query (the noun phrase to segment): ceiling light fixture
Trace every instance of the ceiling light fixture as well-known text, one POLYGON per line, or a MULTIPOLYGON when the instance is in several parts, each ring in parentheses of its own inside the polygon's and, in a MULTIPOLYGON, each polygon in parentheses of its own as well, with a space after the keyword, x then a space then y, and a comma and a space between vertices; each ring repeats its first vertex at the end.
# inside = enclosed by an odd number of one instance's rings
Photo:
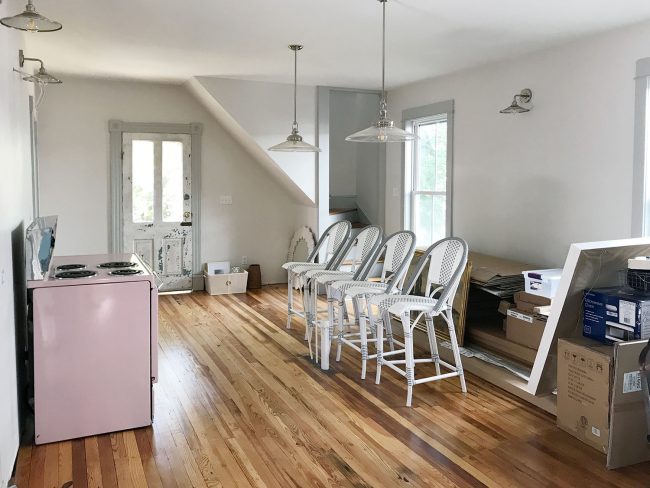
POLYGON ((280 143, 269 148, 269 151, 294 152, 320 152, 321 149, 308 143, 304 142, 302 137, 299 133, 297 119, 297 52, 303 49, 302 45, 293 44, 288 46, 294 53, 294 106, 292 130, 291 133, 284 142, 280 143))
POLYGON ((386 17, 386 4, 387 0, 379 0, 383 5, 382 36, 382 82, 379 118, 372 126, 346 137, 346 141, 383 143, 390 142, 405 142, 417 139, 416 135, 412 133, 395 126, 394 122, 388 118, 387 107, 385 84, 385 69, 386 17))
POLYGON ((504 109, 500 110, 500 113, 505 114, 515 114, 529 112, 531 108, 522 107, 520 103, 528 104, 532 98, 532 92, 529 88, 524 88, 520 93, 515 95, 511 105, 504 109))
POLYGON ((33 58, 25 57, 23 51, 19 49, 19 66, 23 69, 25 61, 36 62, 40 63, 40 67, 36 73, 30 74, 14 68, 14 70, 23 76, 23 80, 44 85, 47 84, 61 84, 62 81, 48 73, 45 68, 42 60, 38 58, 33 58))
POLYGON ((30 32, 50 32, 57 31, 62 29, 62 24, 51 20, 38 13, 32 3, 32 0, 28 0, 25 10, 21 13, 17 15, 0 19, 0 23, 4 26, 30 32))

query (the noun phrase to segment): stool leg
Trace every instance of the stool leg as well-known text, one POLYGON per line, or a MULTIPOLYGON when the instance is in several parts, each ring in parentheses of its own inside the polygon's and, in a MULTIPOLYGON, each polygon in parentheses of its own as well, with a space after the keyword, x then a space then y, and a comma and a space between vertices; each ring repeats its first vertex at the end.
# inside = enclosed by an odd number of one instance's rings
POLYGON ((462 364, 461 356, 457 339, 456 334, 455 328, 453 320, 453 312, 450 310, 443 312, 443 316, 447 322, 449 331, 450 339, 452 345, 452 349, 454 354, 455 365, 458 372, 461 385, 461 389, 463 393, 466 393, 467 391, 462 364))
POLYGON ((345 300, 343 297, 339 302, 339 314, 338 327, 337 348, 336 361, 339 362, 341 358, 342 346, 343 342, 344 326, 345 322, 344 321, 344 316, 345 300))
POLYGON ((435 334, 435 329, 433 321, 433 317, 427 315, 425 319, 426 323, 428 339, 429 340, 430 350, 432 361, 435 365, 436 375, 441 375, 440 364, 439 353, 437 345, 437 340, 435 334))
POLYGON ((376 324, 377 336, 376 334, 377 344, 376 342, 377 349, 376 376, 375 383, 380 385, 381 374, 381 370, 383 358, 383 344, 384 322, 383 317, 380 317, 376 324))
POLYGON ((286 328, 291 330, 291 323, 293 311, 293 278, 292 273, 289 269, 288 274, 288 315, 286 328))
POLYGON ((304 278, 301 278, 303 285, 301 289, 302 294, 303 310, 304 317, 305 323, 305 340, 308 340, 309 326, 311 321, 309 285, 304 283, 304 278))
MULTIPOLYGON (((331 341, 334 331, 334 320, 333 299, 330 298, 329 293, 329 287, 326 287, 328 292, 327 307, 327 314, 328 314, 326 327, 328 332, 322 331, 321 350, 321 369, 325 370, 329 370, 329 357, 331 346, 331 341)), ((320 327, 320 322, 316 321, 316 328, 320 327)))
POLYGON ((407 383, 407 397, 406 406, 411 408, 412 402, 412 396, 415 377, 414 368, 413 338, 410 320, 410 315, 407 311, 401 317, 403 327, 405 343, 405 367, 407 383))
POLYGON ((360 340, 361 358, 362 362, 361 379, 365 379, 366 375, 367 360, 368 352, 367 335, 367 331, 366 327, 367 323, 365 315, 362 312, 359 303, 360 298, 356 297, 354 299, 356 316, 358 317, 359 322, 360 340))

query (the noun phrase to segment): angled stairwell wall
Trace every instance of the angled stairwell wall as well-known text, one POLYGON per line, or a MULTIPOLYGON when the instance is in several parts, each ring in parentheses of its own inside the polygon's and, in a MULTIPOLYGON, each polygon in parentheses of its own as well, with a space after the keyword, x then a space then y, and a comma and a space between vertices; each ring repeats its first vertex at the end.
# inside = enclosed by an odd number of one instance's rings
MULTIPOLYGON (((194 77, 186 83, 186 87, 194 96, 276 181, 283 185, 296 202, 303 205, 316 206, 317 194, 316 155, 312 153, 294 153, 270 152, 267 148, 284 140, 291 131, 292 117, 293 85, 209 77, 194 77)), ((300 132, 307 142, 315 143, 316 135, 316 87, 308 87, 300 86, 298 90, 298 120, 300 132)))

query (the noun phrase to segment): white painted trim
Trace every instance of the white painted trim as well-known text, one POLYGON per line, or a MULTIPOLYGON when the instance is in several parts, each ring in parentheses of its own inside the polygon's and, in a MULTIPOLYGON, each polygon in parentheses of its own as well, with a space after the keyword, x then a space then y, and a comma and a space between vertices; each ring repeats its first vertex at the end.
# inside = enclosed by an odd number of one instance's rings
POLYGON ((109 145, 110 171, 109 186, 109 252, 120 252, 123 248, 122 222, 123 218, 122 199, 122 133, 136 133, 191 134, 191 171, 192 183, 191 187, 192 211, 192 257, 193 289, 203 289, 203 279, 201 265, 201 248, 200 244, 201 234, 201 150, 202 124, 197 123, 185 124, 157 123, 133 123, 116 120, 109 120, 109 126, 110 140, 109 145))
POLYGON ((634 237, 646 235, 650 232, 650 216, 646 208, 646 203, 648 192, 646 181, 647 176, 647 141, 646 116, 648 108, 648 101, 647 97, 650 77, 650 58, 645 58, 637 61, 636 68, 636 74, 634 140, 632 195, 632 212, 631 233, 634 237))
POLYGON ((32 188, 32 208, 33 218, 40 217, 40 199, 39 176, 38 140, 38 120, 35 116, 34 97, 30 95, 29 98, 30 134, 31 164, 32 188))
POLYGON ((330 176, 330 153, 329 134, 330 130, 329 126, 330 122, 330 99, 331 89, 326 87, 318 87, 317 88, 316 104, 317 102, 316 113, 317 127, 315 144, 321 149, 321 153, 316 153, 316 192, 317 214, 317 235, 321 235, 330 224, 329 214, 330 176))

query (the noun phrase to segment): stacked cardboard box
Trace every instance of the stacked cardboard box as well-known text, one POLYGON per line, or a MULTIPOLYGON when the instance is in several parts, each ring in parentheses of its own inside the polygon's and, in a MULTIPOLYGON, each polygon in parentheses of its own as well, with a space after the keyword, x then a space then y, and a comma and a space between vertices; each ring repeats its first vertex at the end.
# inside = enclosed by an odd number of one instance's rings
POLYGON ((548 298, 520 291, 514 294, 515 307, 507 309, 506 328, 506 338, 511 341, 523 345, 532 349, 538 349, 546 325, 548 310, 552 302, 548 298))
POLYGON ((557 425, 577 438, 601 452, 607 454, 607 468, 612 469, 650 460, 650 443, 646 437, 645 408, 638 359, 646 341, 617 342, 613 347, 583 337, 571 339, 558 339, 557 412, 557 425))

